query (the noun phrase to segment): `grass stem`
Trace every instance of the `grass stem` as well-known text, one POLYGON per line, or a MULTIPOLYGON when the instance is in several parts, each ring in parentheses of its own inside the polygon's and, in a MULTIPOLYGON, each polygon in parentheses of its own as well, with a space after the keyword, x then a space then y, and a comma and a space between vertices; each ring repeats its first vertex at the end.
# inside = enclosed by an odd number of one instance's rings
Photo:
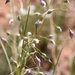
POLYGON ((27 27, 29 18, 30 8, 30 0, 29 2, 29 6, 27 18, 26 20, 26 24, 24 26, 24 36, 26 33, 27 27))
POLYGON ((58 56, 57 61, 54 68, 52 75, 54 75, 55 72, 59 61, 60 57, 64 47, 63 47, 60 52, 58 56))
POLYGON ((1 39, 0 38, 0 43, 4 52, 5 55, 8 63, 11 74, 14 75, 13 73, 12 66, 11 66, 9 58, 5 48, 3 43, 1 39))

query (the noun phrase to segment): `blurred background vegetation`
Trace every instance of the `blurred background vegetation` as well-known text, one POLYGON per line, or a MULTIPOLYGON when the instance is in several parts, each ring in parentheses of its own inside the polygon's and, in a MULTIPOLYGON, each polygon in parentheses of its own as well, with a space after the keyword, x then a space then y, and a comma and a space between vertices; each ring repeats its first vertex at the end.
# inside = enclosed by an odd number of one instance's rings
MULTIPOLYGON (((75 10, 74 5, 75 7, 75 1, 73 0, 45 0, 45 1, 47 4, 47 8, 45 9, 41 6, 40 1, 41 0, 31 0, 30 11, 30 13, 28 21, 27 29, 26 29, 27 31, 25 32, 32 32, 32 34, 35 34, 36 29, 35 28, 35 22, 38 20, 42 20, 43 17, 39 15, 40 16, 35 15, 33 15, 37 12, 42 14, 48 10, 49 9, 55 9, 50 15, 46 16, 45 20, 44 21, 41 25, 38 26, 37 32, 37 36, 42 35, 40 36, 49 37, 49 35, 53 35, 53 38, 56 44, 55 46, 52 44, 53 42, 52 43, 45 39, 41 39, 40 43, 37 46, 40 50, 48 55, 52 62, 53 63, 57 62, 56 61, 60 51, 63 45, 65 45, 64 49, 62 50, 64 50, 60 59, 59 63, 57 67, 57 74, 55 75, 75 75, 74 68, 75 70, 75 58, 74 60, 75 54, 74 55, 75 51, 75 46, 74 48, 75 42, 75 38, 71 39, 70 40, 69 32, 69 28, 68 30, 69 26, 74 32, 75 24, 75 10), (68 54, 64 54, 68 52, 68 49, 70 49, 68 54), (64 67, 60 66, 63 64, 66 66, 64 67), (60 32, 60 27, 62 30, 62 32, 60 32), (51 1, 51 4, 49 4, 49 1, 51 1), (71 48, 70 45, 73 44, 73 45, 71 48), (68 66, 65 65, 69 64, 68 65, 68 66), (64 68, 65 70, 65 71, 63 70, 64 68), (65 63, 68 62, 67 64, 65 63), (68 47, 70 48, 67 48, 68 47), (55 62, 54 61, 55 59, 55 62), (66 68, 68 69, 65 69, 66 68)), ((6 16, 10 11, 10 3, 9 1, 6 5, 5 2, 5 0, 3 0, 3 3, 2 0, 0 0, 0 4, 4 3, 3 4, 3 6, 1 5, 2 10, 1 9, 0 10, 0 20, 1 18, 2 22, 0 22, 1 27, 5 30, 3 31, 7 31, 8 29, 12 29, 12 30, 13 32, 13 28, 11 28, 10 23, 9 25, 9 20, 6 16), (2 11, 4 12, 1 11, 3 10, 7 10, 6 11, 2 11), (7 19, 8 19, 6 23, 5 21, 7 19), (3 8, 6 7, 8 8, 3 8), (4 16, 2 16, 3 14, 4 16), (4 21, 5 23, 3 23, 4 21)), ((19 19, 21 18, 21 22, 20 25, 24 25, 26 22, 27 18, 28 6, 29 6, 28 3, 29 0, 23 0, 24 9, 25 9, 24 13, 23 15, 19 15, 20 5, 20 4, 19 0, 14 0, 15 3, 14 4, 15 11, 19 19)), ((1 46, 0 48, 0 75, 9 75, 9 69, 7 61, 3 51, 2 50, 1 46)), ((42 70, 50 72, 50 71, 52 68, 52 64, 51 64, 47 62, 42 60, 42 70)), ((10 47, 7 47, 6 43, 5 45, 4 43, 6 50, 7 48, 7 52, 10 59, 11 59, 12 55, 12 51, 10 51, 10 47)), ((0 31, 0 33, 3 33, 3 34, 0 35, 3 36, 4 36, 4 34, 2 31, 0 31)), ((51 73, 47 74, 47 75, 51 75, 49 74, 51 73)))

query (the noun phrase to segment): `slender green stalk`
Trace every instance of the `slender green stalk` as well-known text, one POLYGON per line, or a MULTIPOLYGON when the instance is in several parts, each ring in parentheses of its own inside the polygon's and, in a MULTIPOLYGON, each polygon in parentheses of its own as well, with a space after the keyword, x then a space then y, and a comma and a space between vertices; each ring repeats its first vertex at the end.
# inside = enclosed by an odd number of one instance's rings
POLYGON ((24 26, 24 36, 26 33, 26 31, 28 23, 29 18, 30 8, 30 0, 29 2, 29 6, 27 18, 26 23, 24 26))
POLYGON ((58 56, 57 61, 54 68, 52 75, 54 75, 55 72, 59 61, 61 55, 64 47, 63 47, 60 52, 58 56))
POLYGON ((4 52, 5 55, 8 63, 11 74, 13 75, 15 75, 11 73, 13 73, 12 66, 11 66, 9 58, 5 48, 3 43, 0 38, 0 43, 4 52))
MULTIPOLYGON (((22 54, 21 60, 22 58, 21 63, 22 65, 20 69, 18 70, 20 71, 19 74, 20 75, 23 67, 25 63, 26 66, 26 62, 27 58, 26 59, 25 56, 25 54, 23 50, 22 51, 21 56, 22 54), (24 61, 24 57, 25 59, 24 61)), ((30 10, 30 0, 29 2, 29 6, 28 13, 26 21, 26 24, 24 24, 23 31, 23 36, 25 36, 28 23, 30 10)), ((24 39, 23 42, 23 47, 22 47, 24 50, 24 39)))

